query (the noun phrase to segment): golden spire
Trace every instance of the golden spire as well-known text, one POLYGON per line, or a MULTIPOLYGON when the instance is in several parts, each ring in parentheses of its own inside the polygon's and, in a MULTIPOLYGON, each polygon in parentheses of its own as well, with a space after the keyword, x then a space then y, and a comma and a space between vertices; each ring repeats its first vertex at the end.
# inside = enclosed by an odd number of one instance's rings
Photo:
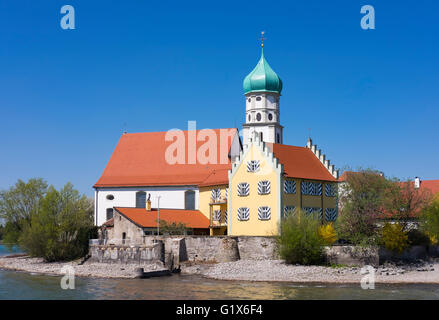
POLYGON ((264 40, 266 40, 265 36, 264 38, 265 31, 262 31, 261 34, 261 38, 259 38, 261 41, 261 47, 264 47, 264 40))

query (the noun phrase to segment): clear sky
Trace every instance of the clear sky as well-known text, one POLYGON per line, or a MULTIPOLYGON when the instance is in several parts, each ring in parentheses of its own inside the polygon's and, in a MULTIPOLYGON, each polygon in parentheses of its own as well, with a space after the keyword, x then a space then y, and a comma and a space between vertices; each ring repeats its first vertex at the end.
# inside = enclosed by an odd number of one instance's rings
POLYGON ((439 1, 290 1, 113 1, 43 1, 5 0, 0 2, 0 96, 1 124, 0 189, 8 188, 20 178, 42 177, 58 188, 69 181, 84 194, 93 195, 92 186, 100 176, 122 132, 166 131, 172 128, 186 129, 188 120, 196 120, 198 129, 242 126, 246 107, 241 83, 260 58, 260 30, 266 30, 265 57, 284 83, 281 101, 281 123, 284 127, 284 143, 305 146, 309 130, 313 139, 336 167, 372 167, 399 178, 439 179, 439 102, 439 1), (76 30, 62 30, 60 8, 67 4, 74 5, 76 30), (362 30, 360 8, 367 3, 375 7, 375 30, 362 30))

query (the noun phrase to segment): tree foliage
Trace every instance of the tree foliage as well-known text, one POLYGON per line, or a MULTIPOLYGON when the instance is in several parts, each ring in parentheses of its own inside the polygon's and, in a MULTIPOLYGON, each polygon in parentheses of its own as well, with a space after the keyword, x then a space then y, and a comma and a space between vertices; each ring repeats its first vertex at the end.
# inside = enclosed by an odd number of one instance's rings
POLYGON ((183 235, 187 233, 188 229, 186 225, 182 223, 178 223, 174 222, 168 223, 167 221, 163 220, 159 220, 160 232, 161 234, 178 235, 183 235))
POLYGON ((355 172, 348 172, 346 175, 346 180, 341 187, 341 191, 339 195, 340 201, 340 215, 337 220, 336 227, 339 238, 345 239, 354 244, 376 244, 377 221, 383 214, 385 209, 383 205, 386 192, 390 184, 388 180, 384 178, 380 172, 368 169, 355 172))
POLYGON ((93 202, 84 196, 80 195, 78 191, 73 188, 72 184, 68 183, 58 191, 51 185, 48 189, 46 183, 41 179, 31 179, 26 183, 19 180, 15 186, 6 191, 0 192, 0 208, 1 216, 5 220, 4 237, 3 241, 9 243, 16 243, 31 256, 42 257, 48 261, 57 261, 70 260, 84 256, 88 251, 88 241, 92 233, 96 232, 93 222, 93 202))
POLYGON ((29 226, 33 215, 37 213, 39 204, 40 201, 47 191, 47 184, 42 178, 33 178, 26 182, 20 180, 12 187, 7 190, 0 191, 0 216, 5 222, 5 232, 3 242, 11 244, 15 244, 19 242, 19 237, 24 229, 29 226))
POLYGON ((418 217, 421 213, 423 208, 427 206, 431 201, 432 195, 430 190, 421 188, 415 188, 414 183, 409 180, 401 182, 393 178, 388 185, 385 195, 383 204, 385 211, 383 214, 383 218, 391 218, 398 221, 402 226, 404 231, 409 231, 409 222, 418 217))
POLYGON ((438 244, 439 236, 439 195, 436 195, 431 203, 423 209, 421 217, 421 229, 425 231, 429 236, 433 244, 438 244))
POLYGON ((277 239, 278 251, 282 259, 283 259, 288 263, 294 264, 296 263, 306 265, 315 264, 319 264, 324 261, 323 250, 324 241, 320 236, 318 232, 320 224, 320 220, 311 215, 304 214, 300 209, 296 214, 288 217, 281 222, 281 232, 277 239))

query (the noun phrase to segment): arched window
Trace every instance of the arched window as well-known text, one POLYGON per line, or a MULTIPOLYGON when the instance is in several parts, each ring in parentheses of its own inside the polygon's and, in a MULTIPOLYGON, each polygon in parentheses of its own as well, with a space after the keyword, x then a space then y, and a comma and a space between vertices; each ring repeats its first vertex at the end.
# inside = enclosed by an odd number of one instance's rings
POLYGON ((113 208, 107 208, 106 211, 106 219, 109 220, 112 218, 113 218, 113 208))
POLYGON ((277 133, 277 143, 280 143, 280 135, 281 134, 277 133))
POLYGON ((273 116, 272 113, 269 113, 268 116, 269 121, 272 121, 273 120, 273 116))
POLYGON ((261 114, 259 113, 257 113, 256 117, 257 121, 261 121, 261 114))
POLYGON ((195 191, 191 190, 189 190, 185 192, 185 209, 188 210, 195 210, 195 191))
POLYGON ((136 208, 145 208, 146 206, 146 192, 140 191, 136 193, 136 208))
POLYGON ((260 140, 263 141, 263 134, 264 133, 260 132, 260 140))
POLYGON ((256 96, 256 101, 261 101, 261 97, 259 95, 257 98, 256 96))

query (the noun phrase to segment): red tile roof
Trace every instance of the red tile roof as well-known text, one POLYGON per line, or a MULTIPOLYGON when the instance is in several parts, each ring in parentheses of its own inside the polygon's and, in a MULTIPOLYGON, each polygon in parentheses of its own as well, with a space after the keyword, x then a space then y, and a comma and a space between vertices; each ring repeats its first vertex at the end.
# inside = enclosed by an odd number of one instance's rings
MULTIPOLYGON (((167 148, 175 142, 175 137, 173 141, 165 141, 166 132, 156 132, 123 134, 120 139, 102 175, 93 187, 128 186, 175 185, 213 185, 227 183, 227 171, 232 167, 228 155, 233 140, 233 136, 238 133, 236 129, 213 129, 216 135, 216 154, 217 164, 202 164, 197 160, 195 164, 188 164, 188 131, 183 131, 185 139, 185 164, 169 164, 165 158, 167 148), (226 134, 230 132, 232 137, 229 137, 223 147, 221 144, 221 134, 226 134)), ((196 141, 196 151, 205 153, 199 148, 208 142, 202 141, 196 141)), ((200 131, 201 130, 196 130, 197 138, 200 131)))
MULTIPOLYGON (((421 180, 420 183, 420 190, 430 190, 433 195, 438 194, 439 192, 439 180, 421 180)), ((414 185, 414 181, 411 181, 411 184, 414 185)), ((403 181, 402 183, 404 183, 403 181)))
POLYGON ((300 178, 313 180, 336 181, 336 180, 309 148, 279 144, 267 144, 272 150, 276 158, 278 158, 280 163, 284 165, 284 175, 293 178, 300 178))
MULTIPOLYGON (((167 209, 162 209, 161 207, 159 214, 160 215, 159 219, 171 223, 173 222, 186 224, 185 225, 190 228, 203 228, 201 229, 209 228, 209 219, 198 210, 167 209)), ((157 227, 157 222, 158 212, 156 208, 148 211, 144 208, 137 208, 115 207, 115 210, 140 227, 150 227, 152 228, 157 227)))

